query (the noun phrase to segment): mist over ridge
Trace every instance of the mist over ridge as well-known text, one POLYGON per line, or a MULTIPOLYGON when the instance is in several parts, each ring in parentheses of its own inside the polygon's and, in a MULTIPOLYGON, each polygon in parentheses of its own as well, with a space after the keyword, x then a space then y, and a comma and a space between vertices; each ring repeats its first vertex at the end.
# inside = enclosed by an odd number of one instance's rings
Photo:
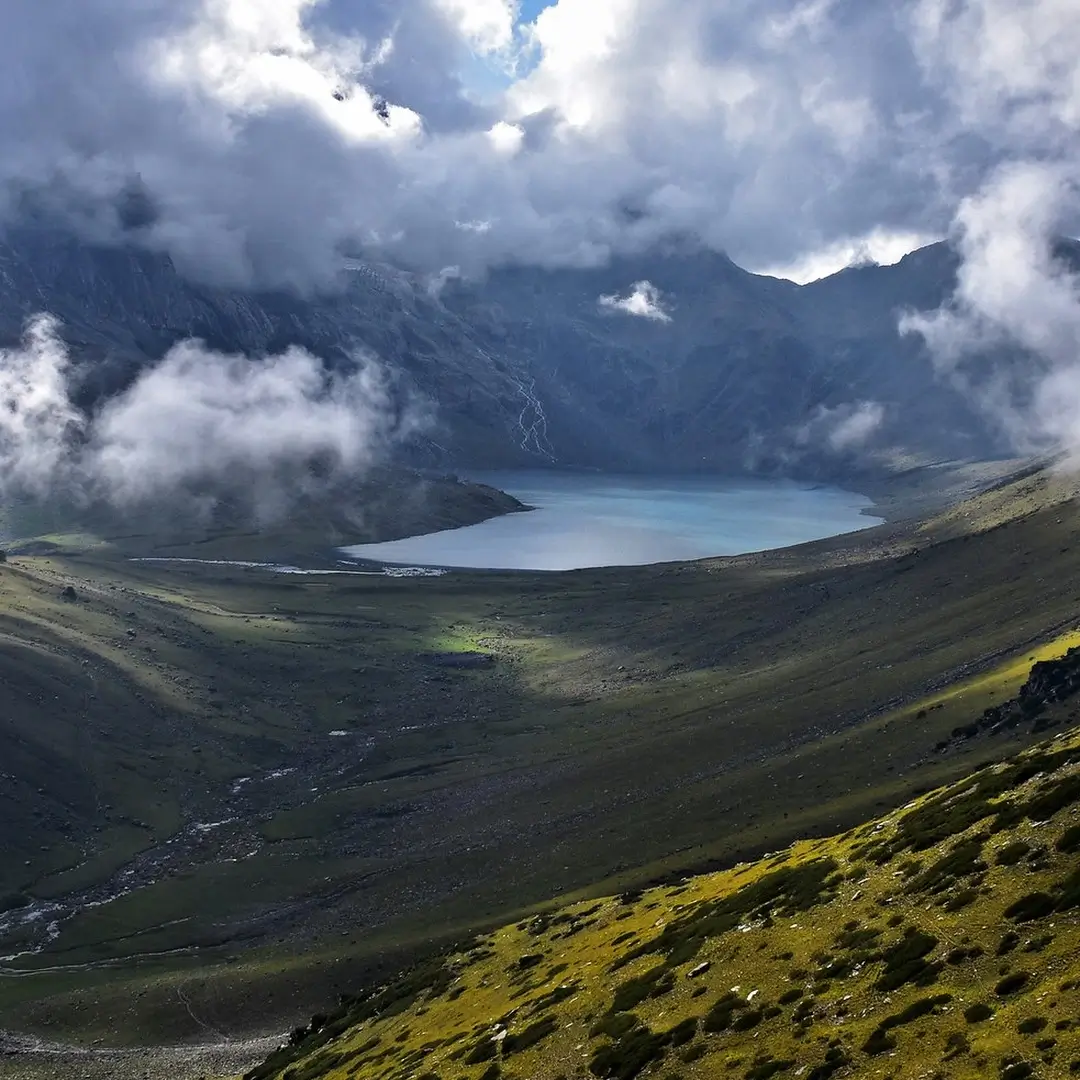
POLYGON ((21 345, 0 351, 0 490, 5 496, 60 500, 85 508, 101 501, 119 510, 149 501, 189 500, 193 506, 244 492, 258 521, 280 517, 295 498, 332 485, 343 476, 359 477, 384 458, 390 445, 424 424, 422 409, 406 402, 396 409, 384 374, 370 357, 357 357, 352 372, 329 372, 315 356, 296 346, 258 359, 216 353, 194 338, 182 341, 138 372, 131 384, 93 409, 81 410, 73 400, 71 357, 57 320, 45 314, 30 318, 21 345))

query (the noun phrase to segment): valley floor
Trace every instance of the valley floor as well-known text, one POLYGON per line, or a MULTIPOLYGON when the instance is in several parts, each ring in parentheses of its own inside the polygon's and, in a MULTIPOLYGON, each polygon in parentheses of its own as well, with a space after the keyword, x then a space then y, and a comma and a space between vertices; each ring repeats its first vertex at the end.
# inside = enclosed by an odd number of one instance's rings
MULTIPOLYGON (((0 676, 10 701, 0 734, 12 749, 0 798, 5 859, 0 878, 0 1015, 9 1030, 100 1048, 231 1040, 290 1028, 336 996, 396 971, 411 958, 552 904, 619 892, 707 865, 728 865, 803 837, 835 834, 1032 742, 1029 729, 938 745, 956 728, 1015 693, 1037 658, 1063 652, 1080 622, 1080 528, 1071 481, 1037 472, 925 518, 784 551, 700 563, 558 575, 458 574, 424 579, 285 577, 256 569, 130 562, 108 546, 12 559, 0 568, 0 676)), ((66 1058, 0 1057, 0 1076, 48 1075, 66 1058)), ((157 1065, 135 1056, 144 1073, 183 1077, 172 1057, 157 1065)))
POLYGON ((149 1047, 121 1049, 76 1048, 60 1045, 44 1048, 32 1039, 0 1038, 0 1075, 7 1080, 208 1080, 212 1077, 235 1077, 251 1069, 279 1046, 284 1036, 260 1038, 176 1047, 149 1047))

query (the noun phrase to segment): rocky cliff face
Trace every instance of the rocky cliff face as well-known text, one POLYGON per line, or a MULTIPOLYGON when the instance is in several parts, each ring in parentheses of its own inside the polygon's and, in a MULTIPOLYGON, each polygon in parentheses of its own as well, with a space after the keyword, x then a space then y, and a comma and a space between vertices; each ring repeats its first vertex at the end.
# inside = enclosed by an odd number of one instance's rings
POLYGON ((957 393, 939 382, 920 342, 897 333, 899 311, 934 308, 950 295, 956 259, 943 244, 920 250, 893 267, 859 267, 807 286, 749 274, 719 254, 674 250, 593 270, 506 269, 477 284, 452 281, 436 294, 419 278, 392 267, 357 262, 344 272, 341 290, 329 295, 248 294, 206 287, 181 278, 167 259, 150 253, 82 244, 63 234, 37 228, 9 232, 0 245, 0 338, 15 341, 27 316, 46 309, 60 318, 78 360, 81 396, 91 402, 125 386, 136 370, 180 339, 196 336, 218 350, 259 354, 301 344, 333 366, 347 365, 358 348, 375 352, 395 374, 401 392, 417 393, 434 403, 435 422, 405 453, 410 463, 441 467, 551 465, 636 469, 790 472, 831 477, 911 460, 988 455, 1004 449, 983 418, 957 393), (636 317, 599 304, 600 296, 624 295, 643 279, 657 288, 668 318, 636 317), (836 425, 867 406, 874 411, 858 438, 835 437, 836 425))

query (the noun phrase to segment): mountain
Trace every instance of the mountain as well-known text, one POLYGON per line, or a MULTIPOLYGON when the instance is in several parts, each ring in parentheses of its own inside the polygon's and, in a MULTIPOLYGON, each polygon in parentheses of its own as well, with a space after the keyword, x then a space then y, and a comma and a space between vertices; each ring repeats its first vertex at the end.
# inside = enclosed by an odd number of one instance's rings
MULTIPOLYGON (((1004 449, 970 402, 938 380, 929 357, 917 339, 900 337, 896 324, 903 310, 935 309, 952 294, 957 260, 945 245, 933 245, 894 267, 862 267, 804 286, 745 272, 721 254, 678 251, 619 261, 601 270, 544 272, 511 269, 495 275, 479 290, 454 289, 445 302, 477 328, 502 325, 504 349, 514 349, 535 380, 535 393, 551 415, 556 405, 590 410, 590 420, 608 434, 628 465, 636 460, 649 467, 743 471, 799 471, 831 475, 873 462, 879 469, 910 455, 918 459, 989 456, 1004 449), (867 460, 865 445, 854 445, 850 454, 828 445, 829 425, 814 426, 815 416, 835 411, 838 418, 867 401, 881 406, 881 423, 868 442, 879 454, 867 460), (635 282, 648 280, 669 303, 669 321, 603 313, 597 297, 626 294, 635 282)), ((550 421, 549 436, 560 447, 574 444, 550 421)))
POLYGON ((653 1077, 828 1080, 833 1077, 997 1077, 1003 1080, 1061 1077, 1080 1073, 1080 737, 1074 732, 925 795, 891 814, 827 839, 808 841, 730 869, 543 912, 479 937, 386 983, 343 999, 336 1013, 315 1017, 245 1080, 333 1080, 408 1077, 447 1080, 551 1080, 569 1076, 613 1080, 653 1077))
POLYGON ((404 457, 407 463, 441 468, 552 465, 634 470, 769 471, 831 476, 947 457, 985 457, 1005 450, 985 418, 956 390, 940 382, 921 343, 896 331, 900 311, 933 309, 949 298, 957 260, 945 244, 924 248, 892 267, 861 266, 807 286, 747 273, 721 254, 677 247, 584 270, 502 269, 480 283, 449 280, 437 292, 418 276, 385 265, 351 262, 337 291, 316 296, 254 294, 211 288, 181 278, 166 257, 132 249, 90 246, 54 229, 10 229, 0 246, 0 341, 15 342, 28 315, 46 309, 61 318, 76 357, 84 402, 113 393, 178 340, 194 336, 223 351, 265 354, 297 343, 334 366, 347 365, 356 349, 371 350, 395 373, 397 388, 435 403, 435 425, 414 440, 404 457), (656 288, 665 317, 630 316, 599 298, 626 296, 642 280, 656 288), (835 424, 865 406, 875 410, 864 439, 832 439, 835 424))

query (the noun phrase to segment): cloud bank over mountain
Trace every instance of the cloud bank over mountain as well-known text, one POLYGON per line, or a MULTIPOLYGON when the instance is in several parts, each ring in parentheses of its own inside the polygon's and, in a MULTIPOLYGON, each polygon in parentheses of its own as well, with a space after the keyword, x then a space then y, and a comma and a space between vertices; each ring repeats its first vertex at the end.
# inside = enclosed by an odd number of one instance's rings
POLYGON ((947 231, 958 207, 1007 161, 1058 162, 1077 142, 1080 28, 1069 0, 907 0, 889 5, 833 0, 559 0, 523 27, 510 0, 57 0, 10 0, 2 17, 0 105, 0 210, 9 217, 32 207, 63 215, 91 238, 122 237, 170 254, 187 273, 219 284, 311 287, 330 280, 344 251, 374 253, 436 273, 452 265, 471 275, 498 264, 595 265, 618 253, 642 251, 671 234, 689 235, 751 267, 796 266, 817 252, 873 253, 947 231), (501 91, 477 92, 476 65, 499 74, 501 91))
POLYGON ((417 403, 395 404, 382 367, 365 357, 351 373, 330 375, 315 356, 297 347, 259 360, 217 353, 194 340, 181 342, 92 414, 73 403, 74 373, 56 321, 47 315, 31 320, 21 347, 0 351, 0 491, 6 496, 57 497, 83 506, 100 501, 119 507, 182 499, 209 509, 223 496, 242 496, 258 520, 267 521, 282 515, 299 495, 313 493, 342 475, 355 476, 382 460, 390 445, 420 429, 427 417, 417 403))
POLYGON ((1024 453, 1065 450, 1075 464, 1080 452, 1080 268, 1057 248, 1062 235, 1076 236, 1080 219, 1080 22, 1068 2, 1013 4, 998 0, 951 8, 943 3, 926 6, 919 32, 931 69, 947 92, 954 114, 974 138, 1006 147, 1008 152, 960 203, 951 230, 961 258, 956 292, 950 303, 933 314, 908 313, 901 329, 924 336, 944 378, 965 391, 1001 427, 1017 450, 1024 453), (1017 351, 1027 362, 1015 364, 1017 351))

